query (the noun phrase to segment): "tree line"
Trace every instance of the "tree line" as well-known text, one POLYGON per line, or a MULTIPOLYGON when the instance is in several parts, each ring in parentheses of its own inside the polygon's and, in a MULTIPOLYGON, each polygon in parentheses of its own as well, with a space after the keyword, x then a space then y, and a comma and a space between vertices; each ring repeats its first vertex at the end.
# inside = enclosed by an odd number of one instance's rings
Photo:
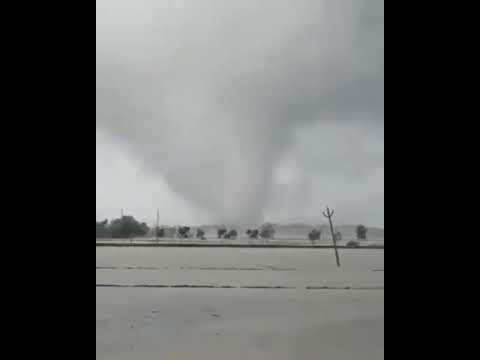
POLYGON ((115 219, 110 222, 106 220, 100 222, 96 222, 96 238, 129 238, 137 236, 143 236, 147 235, 150 230, 149 226, 144 222, 139 222, 132 216, 122 216, 121 218, 115 219))
MULTIPOLYGON (((152 229, 144 222, 139 222, 132 216, 123 216, 109 222, 108 220, 96 222, 96 238, 124 238, 141 237, 146 235, 153 229, 156 237, 161 238, 174 236, 178 238, 189 238, 206 239, 205 232, 202 228, 197 228, 194 234, 192 227, 186 226, 178 226, 172 229, 174 231, 167 231, 167 228, 161 227, 152 229)), ((275 230, 272 224, 266 223, 258 228, 248 229, 245 235, 251 240, 260 238, 266 240, 274 238, 275 230)), ((217 230, 217 235, 218 239, 236 239, 238 236, 238 231, 234 228, 228 229, 224 226, 220 226, 217 230)), ((322 231, 318 228, 313 228, 307 235, 308 239, 313 243, 321 239, 322 231)), ((363 225, 356 226, 356 236, 358 240, 366 240, 368 229, 363 225)), ((342 240, 342 235, 338 229, 335 233, 335 240, 339 241, 342 240)))

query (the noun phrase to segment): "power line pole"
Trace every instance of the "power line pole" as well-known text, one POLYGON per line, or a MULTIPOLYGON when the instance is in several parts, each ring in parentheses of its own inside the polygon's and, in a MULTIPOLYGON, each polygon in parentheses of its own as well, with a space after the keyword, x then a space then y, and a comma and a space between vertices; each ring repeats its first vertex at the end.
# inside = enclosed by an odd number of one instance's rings
POLYGON ((336 235, 335 235, 331 219, 334 213, 334 211, 333 209, 329 209, 328 205, 326 208, 326 212, 323 212, 323 214, 327 219, 328 217, 331 232, 333 241, 335 254, 337 266, 340 267, 340 261, 337 248, 336 241, 336 235))
POLYGON ((156 225, 155 234, 157 244, 159 242, 159 238, 158 234, 159 230, 159 209, 157 209, 156 225))

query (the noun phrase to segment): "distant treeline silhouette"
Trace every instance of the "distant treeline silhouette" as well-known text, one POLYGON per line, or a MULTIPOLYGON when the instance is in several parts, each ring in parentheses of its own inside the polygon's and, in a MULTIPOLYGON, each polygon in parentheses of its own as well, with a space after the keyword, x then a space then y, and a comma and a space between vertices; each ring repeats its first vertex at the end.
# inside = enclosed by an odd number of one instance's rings
POLYGON ((145 222, 141 223, 135 220, 133 216, 122 216, 121 218, 115 219, 110 222, 106 220, 100 222, 96 222, 96 238, 129 238, 137 236, 144 236, 151 230, 145 222))
MULTIPOLYGON (((161 238, 169 238, 174 237, 187 239, 189 238, 206 239, 206 231, 200 227, 195 229, 189 226, 163 227, 151 228, 144 222, 139 222, 132 216, 123 216, 120 218, 114 219, 110 222, 107 220, 96 222, 96 238, 125 238, 142 237, 148 235, 152 235, 161 238)), ((251 240, 260 238, 265 240, 274 239, 275 231, 274 225, 267 223, 258 228, 248 229, 245 234, 251 240)), ((228 230, 225 226, 221 225, 217 227, 217 239, 236 239, 239 235, 238 231, 233 228, 228 230)), ((307 238, 313 243, 321 239, 322 231, 318 228, 314 228, 307 234, 307 238)), ((363 225, 356 226, 356 238, 359 240, 366 240, 368 229, 363 225)), ((342 240, 342 235, 339 230, 335 230, 335 237, 337 241, 342 240)))

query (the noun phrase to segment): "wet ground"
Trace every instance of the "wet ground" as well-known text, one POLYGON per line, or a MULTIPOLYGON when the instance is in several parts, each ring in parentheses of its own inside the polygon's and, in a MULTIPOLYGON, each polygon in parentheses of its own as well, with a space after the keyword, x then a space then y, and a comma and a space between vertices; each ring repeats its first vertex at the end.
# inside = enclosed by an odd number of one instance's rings
POLYGON ((344 249, 340 252, 342 267, 337 269, 332 249, 257 249, 201 248, 123 248, 97 247, 96 301, 97 359, 319 359, 383 359, 384 281, 384 250, 344 249))

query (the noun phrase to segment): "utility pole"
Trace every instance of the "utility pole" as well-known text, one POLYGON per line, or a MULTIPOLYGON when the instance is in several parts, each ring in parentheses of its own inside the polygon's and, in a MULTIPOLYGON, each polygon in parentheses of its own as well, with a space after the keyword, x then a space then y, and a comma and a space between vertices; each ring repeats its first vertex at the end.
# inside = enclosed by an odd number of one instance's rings
POLYGON ((159 242, 159 238, 158 234, 159 230, 159 209, 157 209, 156 226, 155 235, 157 244, 159 242))
POLYGON ((323 214, 327 219, 328 217, 331 232, 333 241, 335 254, 337 266, 340 267, 340 261, 337 248, 336 242, 336 238, 333 227, 331 219, 334 213, 334 211, 333 209, 329 209, 328 205, 326 208, 326 212, 323 212, 323 214))

